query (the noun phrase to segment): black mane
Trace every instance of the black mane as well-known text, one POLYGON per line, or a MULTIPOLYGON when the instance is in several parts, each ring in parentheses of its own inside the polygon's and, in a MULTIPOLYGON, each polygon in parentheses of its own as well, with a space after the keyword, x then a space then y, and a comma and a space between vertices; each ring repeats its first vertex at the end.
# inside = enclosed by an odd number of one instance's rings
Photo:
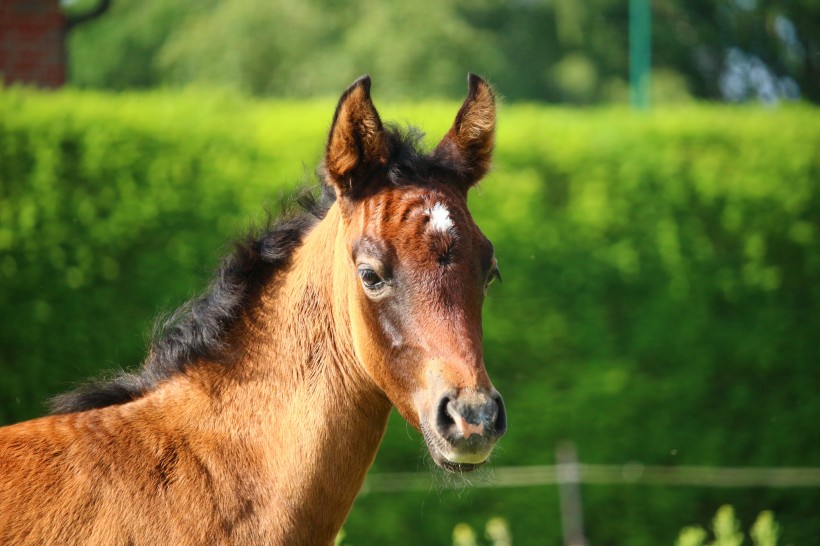
POLYGON ((166 318, 155 323, 153 341, 143 368, 133 372, 122 372, 114 377, 90 382, 70 392, 56 396, 50 403, 53 413, 69 413, 124 403, 139 398, 170 377, 181 372, 191 363, 200 359, 224 360, 227 355, 224 337, 241 315, 241 310, 250 304, 260 288, 279 270, 286 266, 293 252, 301 243, 306 233, 323 218, 335 199, 335 193, 327 186, 323 184, 321 197, 305 191, 295 200, 298 207, 284 205, 281 216, 258 236, 250 235, 235 245, 234 251, 223 260, 208 288, 203 295, 184 304, 166 318))
MULTIPOLYGON (((323 180, 320 195, 304 191, 296 198, 297 212, 289 207, 258 236, 250 236, 236 245, 234 252, 224 259, 209 287, 203 295, 184 304, 165 320, 158 322, 148 356, 142 368, 132 372, 122 372, 111 378, 89 382, 70 392, 56 396, 50 402, 52 413, 70 413, 125 403, 141 397, 169 378, 184 371, 187 366, 198 360, 227 362, 229 352, 224 339, 241 315, 241 311, 252 304, 259 291, 276 273, 287 265, 295 249, 301 245, 305 236, 325 215, 335 200, 335 191, 323 180)), ((388 125, 387 132, 390 159, 380 177, 394 184, 457 172, 458 167, 449 160, 420 150, 421 133, 411 127, 405 130, 388 125)))

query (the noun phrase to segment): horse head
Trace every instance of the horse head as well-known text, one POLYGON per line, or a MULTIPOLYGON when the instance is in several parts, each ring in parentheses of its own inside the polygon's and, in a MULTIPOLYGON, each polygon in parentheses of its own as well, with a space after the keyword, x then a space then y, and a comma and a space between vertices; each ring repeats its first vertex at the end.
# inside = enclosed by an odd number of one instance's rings
POLYGON ((337 285, 345 288, 353 345, 358 363, 409 423, 422 432, 434 462, 448 471, 470 471, 485 463, 498 439, 506 432, 506 417, 503 401, 488 377, 483 356, 481 311, 487 288, 500 275, 491 243, 477 227, 467 207, 467 193, 489 169, 494 142, 495 120, 495 98, 489 85, 477 76, 469 75, 469 95, 458 112, 451 129, 431 153, 414 152, 397 144, 397 130, 384 127, 370 97, 370 78, 362 77, 341 96, 332 124, 323 165, 326 182, 335 190, 342 218, 336 250, 345 256, 335 273, 337 285))

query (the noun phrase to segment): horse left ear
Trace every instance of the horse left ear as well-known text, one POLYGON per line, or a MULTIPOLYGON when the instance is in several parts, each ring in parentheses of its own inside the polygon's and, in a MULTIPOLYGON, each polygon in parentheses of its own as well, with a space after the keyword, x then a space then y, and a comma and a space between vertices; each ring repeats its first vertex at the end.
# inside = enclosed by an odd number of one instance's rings
POLYGON ((363 76, 351 85, 341 97, 337 107, 327 143, 324 164, 330 182, 335 188, 339 197, 352 197, 366 181, 370 172, 387 163, 388 153, 386 137, 382 123, 370 97, 371 80, 369 76, 363 76))
POLYGON ((490 85, 478 76, 471 73, 468 77, 469 91, 468 96, 458 112, 452 127, 433 152, 435 156, 448 159, 457 163, 458 180, 465 192, 482 178, 489 169, 495 140, 496 108, 495 96, 490 85))

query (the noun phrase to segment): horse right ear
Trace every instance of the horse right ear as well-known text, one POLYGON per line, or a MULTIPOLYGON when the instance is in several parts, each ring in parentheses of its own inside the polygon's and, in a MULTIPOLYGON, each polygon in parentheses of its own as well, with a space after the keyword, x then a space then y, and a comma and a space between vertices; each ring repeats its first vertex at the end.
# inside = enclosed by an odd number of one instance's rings
POLYGON ((489 169, 495 140, 496 110, 495 96, 490 85, 478 76, 471 73, 468 77, 469 90, 468 95, 457 114, 453 126, 441 141, 433 152, 434 156, 447 159, 456 163, 458 174, 458 182, 464 192, 479 181, 489 169))
POLYGON ((371 81, 369 76, 363 76, 357 80, 343 93, 336 109, 327 144, 324 162, 324 167, 330 182, 339 197, 353 197, 361 188, 371 171, 387 163, 388 150, 385 132, 379 116, 370 98, 371 81))

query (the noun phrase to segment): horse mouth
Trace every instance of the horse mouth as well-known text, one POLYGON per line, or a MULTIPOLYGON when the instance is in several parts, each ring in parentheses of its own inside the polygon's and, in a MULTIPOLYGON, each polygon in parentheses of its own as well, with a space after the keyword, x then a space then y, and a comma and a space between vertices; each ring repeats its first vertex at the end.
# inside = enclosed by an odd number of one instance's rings
POLYGON ((453 455, 447 454, 444 448, 445 441, 430 431, 426 426, 421 426, 422 433, 429 452, 435 464, 447 472, 458 474, 468 473, 477 470, 486 464, 489 458, 489 452, 483 457, 477 454, 464 454, 467 461, 455 461, 453 455))
POLYGON ((486 464, 486 460, 480 463, 457 463, 444 458, 437 464, 443 469, 451 473, 468 473, 476 470, 486 464))

